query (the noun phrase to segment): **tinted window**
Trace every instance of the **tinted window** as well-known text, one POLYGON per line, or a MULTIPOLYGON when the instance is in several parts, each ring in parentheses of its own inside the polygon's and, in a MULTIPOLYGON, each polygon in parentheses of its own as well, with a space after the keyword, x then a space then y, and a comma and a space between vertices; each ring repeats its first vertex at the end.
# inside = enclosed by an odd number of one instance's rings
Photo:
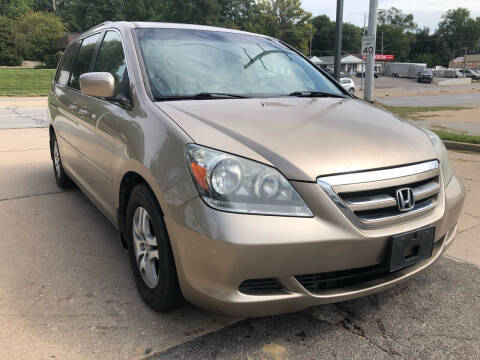
POLYGON ((99 51, 94 68, 94 72, 108 72, 112 74, 115 80, 116 95, 119 93, 124 80, 127 81, 128 77, 124 53, 122 45, 121 37, 116 31, 108 31, 105 36, 99 51))
POLYGON ((59 68, 57 76, 57 83, 60 85, 66 85, 69 79, 72 68, 75 58, 77 52, 80 46, 80 42, 74 42, 67 49, 65 54, 62 59, 62 62, 59 68))
POLYGON ((303 58, 276 40, 259 36, 226 32, 176 29, 136 29, 151 88, 154 96, 186 96, 204 92, 217 92, 251 96, 287 95, 295 91, 317 91, 338 94, 343 94, 334 84, 303 58))
POLYGON ((80 89, 79 82, 79 77, 84 73, 88 72, 90 64, 96 48, 96 45, 100 37, 100 33, 86 38, 83 40, 79 51, 78 52, 73 70, 69 84, 69 86, 76 89, 80 89))

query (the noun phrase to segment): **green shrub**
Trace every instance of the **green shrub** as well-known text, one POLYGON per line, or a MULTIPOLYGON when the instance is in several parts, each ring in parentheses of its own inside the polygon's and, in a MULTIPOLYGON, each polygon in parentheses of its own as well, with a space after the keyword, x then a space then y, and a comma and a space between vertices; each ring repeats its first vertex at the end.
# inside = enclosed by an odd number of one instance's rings
POLYGON ((14 20, 8 18, 4 16, 0 16, 0 65, 13 66, 17 66, 21 64, 22 59, 19 55, 15 48, 14 43, 14 20))
MULTIPOLYGON (((58 40, 65 35, 65 26, 60 19, 52 14, 41 12, 30 12, 19 17, 15 26, 15 44, 19 54, 26 60, 39 61, 46 61, 45 57, 52 54, 56 54, 58 50, 58 40)), ((55 62, 52 57, 51 63, 55 62)))
POLYGON ((44 58, 44 62, 45 64, 43 68, 50 69, 56 69, 57 66, 60 60, 63 53, 64 52, 59 51, 58 52, 54 54, 46 55, 44 58))
POLYGON ((17 66, 21 65, 22 61, 22 58, 12 49, 8 49, 3 51, 0 53, 0 65, 7 66, 17 66))

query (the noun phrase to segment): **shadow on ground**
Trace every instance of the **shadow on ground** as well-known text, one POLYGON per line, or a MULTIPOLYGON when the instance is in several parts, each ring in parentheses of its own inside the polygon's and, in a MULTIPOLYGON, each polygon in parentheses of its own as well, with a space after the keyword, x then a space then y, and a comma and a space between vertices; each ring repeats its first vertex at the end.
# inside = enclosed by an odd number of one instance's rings
POLYGON ((457 262, 443 257, 439 262, 413 280, 380 294, 348 302, 322 306, 287 315, 245 320, 222 330, 153 356, 152 359, 427 359, 480 359, 480 282, 480 269, 472 265, 457 262))

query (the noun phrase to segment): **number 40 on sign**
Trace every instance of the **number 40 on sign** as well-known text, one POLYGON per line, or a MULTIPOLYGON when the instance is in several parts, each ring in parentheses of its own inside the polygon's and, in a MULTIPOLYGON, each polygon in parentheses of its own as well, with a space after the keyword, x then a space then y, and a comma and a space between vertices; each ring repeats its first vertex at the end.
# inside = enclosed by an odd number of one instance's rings
POLYGON ((374 36, 366 36, 362 38, 362 54, 365 55, 374 55, 375 53, 376 37, 374 36))

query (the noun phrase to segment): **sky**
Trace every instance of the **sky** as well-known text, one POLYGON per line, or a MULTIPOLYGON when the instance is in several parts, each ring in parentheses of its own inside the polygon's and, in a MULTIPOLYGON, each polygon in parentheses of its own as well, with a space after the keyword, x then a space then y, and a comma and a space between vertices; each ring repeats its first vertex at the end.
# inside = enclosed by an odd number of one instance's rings
MULTIPOLYGON (((480 0, 379 0, 379 8, 384 8, 395 7, 400 9, 405 13, 413 13, 415 21, 420 27, 428 26, 432 32, 436 29, 441 17, 447 10, 462 7, 469 9, 473 18, 480 17, 480 0)), ((353 23, 363 27, 365 13, 368 17, 369 0, 344 0, 344 21, 353 23)), ((325 14, 334 20, 336 15, 336 0, 302 0, 302 4, 304 9, 316 15, 325 14)))

